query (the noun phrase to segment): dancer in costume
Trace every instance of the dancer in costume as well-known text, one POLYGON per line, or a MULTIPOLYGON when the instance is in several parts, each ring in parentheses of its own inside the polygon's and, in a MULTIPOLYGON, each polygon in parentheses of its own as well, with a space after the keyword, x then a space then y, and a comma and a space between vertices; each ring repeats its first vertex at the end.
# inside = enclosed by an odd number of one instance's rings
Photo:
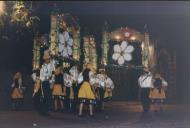
POLYGON ((23 103, 24 95, 23 97, 22 82, 22 76, 20 72, 18 72, 14 75, 13 79, 13 83, 11 87, 12 87, 11 92, 12 106, 13 109, 16 110, 20 108, 23 103))
POLYGON ((72 103, 71 108, 72 111, 76 111, 77 109, 78 100, 78 96, 79 86, 77 82, 79 75, 79 70, 80 70, 78 66, 73 66, 69 71, 73 80, 72 86, 74 95, 74 98, 72 103))
POLYGON ((32 93, 33 99, 34 107, 38 112, 40 108, 40 104, 41 92, 41 88, 40 73, 40 69, 38 69, 36 70, 35 71, 32 75, 33 80, 35 83, 34 84, 33 95, 32 93))
POLYGON ((149 112, 150 106, 150 101, 149 96, 150 88, 152 88, 152 79, 153 77, 151 73, 148 68, 144 68, 144 70, 143 74, 139 77, 138 82, 140 86, 141 91, 140 89, 141 94, 140 92, 141 96, 141 100, 143 108, 143 112, 144 114, 148 112, 149 112))
POLYGON ((63 89, 64 91, 64 86, 63 73, 62 68, 58 65, 55 70, 54 81, 53 87, 52 90, 52 97, 54 101, 54 110, 55 112, 59 110, 63 111, 64 107, 63 101, 64 99, 64 93, 63 89), (58 108, 58 103, 60 104, 60 108, 58 108))
POLYGON ((91 116, 93 116, 93 105, 95 102, 95 96, 93 90, 89 81, 90 80, 89 76, 90 78, 89 74, 90 76, 90 71, 89 69, 85 69, 83 72, 83 82, 79 90, 78 99, 79 97, 80 103, 79 110, 79 114, 77 115, 82 116, 83 116, 83 110, 84 104, 88 104, 89 105, 90 115, 91 116))
POLYGON ((103 103, 105 90, 105 85, 106 75, 104 69, 99 69, 99 74, 97 74, 98 84, 95 85, 97 85, 95 91, 96 92, 97 106, 98 110, 100 110, 101 111, 103 107, 103 103))
POLYGON ((154 87, 150 90, 150 94, 149 96, 153 104, 153 108, 155 112, 159 111, 163 111, 163 105, 165 98, 166 100, 166 96, 165 92, 167 88, 167 84, 168 85, 166 81, 162 78, 160 74, 156 74, 154 79, 153 81, 153 85, 154 87))
POLYGON ((105 85, 104 89, 105 89, 104 95, 104 99, 103 102, 104 100, 102 107, 103 111, 104 109, 104 105, 105 107, 104 103, 106 102, 109 102, 110 101, 112 97, 112 93, 114 88, 114 84, 111 78, 106 75, 108 74, 105 74, 105 84, 103 85, 105 85))
POLYGON ((42 105, 40 105, 40 110, 41 114, 47 116, 48 114, 51 97, 51 95, 50 84, 52 83, 52 79, 53 73, 55 69, 55 65, 54 61, 51 60, 50 54, 48 50, 47 49, 44 53, 43 60, 44 58, 44 63, 41 68, 40 73, 40 79, 42 83, 42 96, 43 98, 42 105))
POLYGON ((73 83, 73 79, 71 75, 70 74, 68 69, 65 69, 64 78, 64 83, 65 87, 64 88, 65 99, 64 102, 65 100, 65 105, 66 109, 70 111, 72 107, 72 103, 74 98, 74 92, 72 87, 73 83))

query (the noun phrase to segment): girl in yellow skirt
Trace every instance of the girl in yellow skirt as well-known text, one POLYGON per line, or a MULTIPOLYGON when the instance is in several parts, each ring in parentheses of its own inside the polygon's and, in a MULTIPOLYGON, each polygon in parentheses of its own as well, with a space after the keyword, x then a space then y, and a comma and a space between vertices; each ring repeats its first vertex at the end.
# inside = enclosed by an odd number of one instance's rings
POLYGON ((12 106, 14 110, 18 109, 23 102, 23 97, 24 99, 23 94, 23 92, 21 87, 22 85, 22 80, 21 76, 22 77, 20 72, 18 72, 14 75, 13 80, 13 82, 11 92, 12 105, 14 106, 12 106))
POLYGON ((155 112, 160 111, 164 110, 163 109, 163 105, 165 98, 166 100, 166 95, 165 93, 167 85, 168 85, 166 81, 159 75, 161 74, 156 74, 154 79, 153 81, 153 85, 154 87, 150 90, 150 94, 149 97, 152 101, 153 105, 153 108, 155 112))
POLYGON ((54 83, 52 91, 52 97, 54 101, 54 111, 58 111, 58 101, 60 104, 60 110, 62 111, 64 107, 63 105, 64 95, 63 87, 64 89, 63 85, 64 87, 63 73, 61 68, 60 66, 55 69, 54 83))
POLYGON ((78 97, 80 101, 79 112, 79 117, 83 116, 83 111, 82 113, 84 104, 85 103, 89 104, 90 116, 93 116, 93 105, 95 102, 95 96, 92 88, 89 81, 89 75, 90 69, 85 69, 83 72, 83 82, 79 90, 79 92, 78 97))

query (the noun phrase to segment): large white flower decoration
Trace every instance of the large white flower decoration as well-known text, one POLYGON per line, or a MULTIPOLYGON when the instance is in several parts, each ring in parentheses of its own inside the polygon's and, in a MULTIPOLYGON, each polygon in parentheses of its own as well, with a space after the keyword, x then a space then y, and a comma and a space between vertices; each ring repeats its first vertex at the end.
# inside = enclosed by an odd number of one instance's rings
POLYGON ((72 54, 73 39, 70 37, 68 32, 66 31, 64 32, 59 34, 59 52, 60 52, 62 56, 67 58, 71 56, 72 54))
POLYGON ((134 51, 134 47, 132 45, 128 45, 128 42, 126 41, 122 41, 121 45, 118 44, 114 45, 114 54, 112 55, 112 59, 118 62, 119 65, 123 65, 125 62, 126 61, 128 62, 132 60, 132 55, 130 54, 134 51))

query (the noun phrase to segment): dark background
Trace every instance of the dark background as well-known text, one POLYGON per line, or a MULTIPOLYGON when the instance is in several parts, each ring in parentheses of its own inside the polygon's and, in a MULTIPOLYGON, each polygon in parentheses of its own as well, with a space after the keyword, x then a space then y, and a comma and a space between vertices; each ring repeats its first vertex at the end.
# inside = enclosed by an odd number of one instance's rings
MULTIPOLYGON (((101 37, 102 27, 105 21, 107 21, 109 25, 109 30, 111 31, 119 27, 123 27, 128 26, 137 30, 144 33, 144 25, 147 24, 150 35, 152 40, 157 42, 160 48, 164 47, 169 51, 176 51, 177 57, 177 94, 179 101, 188 101, 189 93, 190 89, 189 84, 190 63, 189 59, 190 21, 190 2, 165 1, 157 2, 152 1, 146 2, 137 1, 133 2, 124 1, 116 2, 118 1, 102 2, 104 1, 96 2, 85 1, 81 2, 68 2, 70 1, 60 2, 47 1, 43 2, 33 2, 34 9, 33 14, 39 16, 41 20, 39 27, 39 32, 42 34, 49 33, 50 29, 50 13, 55 7, 55 6, 63 12, 70 13, 74 16, 78 17, 81 28, 87 28, 86 30, 90 33, 96 35, 97 41, 98 46, 101 41, 101 37)), ((1 77, 3 74, 3 72, 9 72, 11 73, 17 70, 30 73, 31 71, 32 57, 32 53, 33 33, 23 29, 21 33, 16 34, 17 28, 11 27, 7 25, 1 33, 0 42, 0 54, 1 64, 0 62, 1 77), (2 39, 2 36, 6 34, 9 35, 9 40, 2 39)))

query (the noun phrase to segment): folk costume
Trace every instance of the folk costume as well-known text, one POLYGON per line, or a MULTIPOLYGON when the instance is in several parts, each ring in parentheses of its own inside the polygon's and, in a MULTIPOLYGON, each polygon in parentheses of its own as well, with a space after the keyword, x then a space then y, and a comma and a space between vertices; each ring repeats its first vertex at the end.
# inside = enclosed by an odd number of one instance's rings
POLYGON ((144 69, 144 74, 143 74, 139 77, 138 82, 140 87, 140 91, 141 101, 143 108, 143 112, 146 113, 149 111, 150 107, 150 101, 149 96, 150 88, 152 88, 152 77, 153 77, 151 73, 149 72, 147 68, 144 69))
POLYGON ((41 93, 41 85, 40 74, 40 70, 36 70, 35 73, 32 74, 33 81, 36 82, 34 84, 33 95, 32 93, 33 99, 34 108, 39 111, 40 107, 40 103, 41 93))
POLYGON ((52 90, 52 97, 54 101, 54 108, 56 112, 58 109, 58 103, 59 101, 61 108, 59 109, 63 110, 63 106, 64 94, 64 86, 63 73, 61 72, 61 68, 59 67, 58 66, 55 70, 54 78, 54 82, 52 90))
POLYGON ((112 97, 113 93, 112 95, 112 92, 114 88, 114 84, 111 78, 107 76, 106 75, 105 84, 105 89, 104 98, 104 102, 110 101, 112 97))
POLYGON ((96 95, 97 105, 98 110, 102 110, 103 106, 104 99, 105 89, 105 85, 106 75, 103 73, 99 73, 101 74, 97 74, 98 83, 95 90, 96 95))
POLYGON ((65 99, 64 100, 66 109, 69 110, 71 110, 72 106, 72 103, 74 99, 74 93, 72 85, 73 85, 73 79, 71 75, 69 74, 71 73, 66 72, 68 73, 64 73, 64 85, 65 85, 64 89, 65 99))
POLYGON ((69 71, 70 74, 73 80, 72 86, 74 95, 74 98, 71 106, 71 110, 73 111, 77 110, 78 99, 78 95, 79 87, 80 87, 77 82, 79 75, 78 67, 77 66, 73 66, 69 71))
POLYGON ((11 87, 12 87, 11 90, 11 94, 12 104, 13 102, 12 106, 14 110, 15 108, 15 110, 19 108, 23 102, 24 96, 23 97, 22 82, 21 73, 17 72, 14 76, 13 81, 13 83, 11 87))
MULTIPOLYGON (((165 98, 166 100, 166 95, 165 93, 167 85, 168 85, 166 81, 162 78, 160 78, 162 77, 158 74, 157 73, 153 81, 153 88, 151 88, 150 92, 149 97, 151 100, 155 108, 155 109, 159 106, 160 106, 160 110, 162 110, 162 103, 163 105, 165 98)), ((156 109, 155 111, 157 111, 156 109)))
POLYGON ((85 69, 83 72, 83 81, 81 87, 80 87, 78 96, 80 103, 79 112, 79 116, 82 116, 83 114, 83 108, 84 104, 89 104, 90 112, 90 116, 93 116, 93 105, 95 102, 95 95, 93 91, 92 87, 89 81, 90 81, 90 71, 89 69, 85 69))
POLYGON ((40 107, 41 114, 46 115, 48 115, 49 107, 51 98, 51 94, 50 85, 52 83, 52 79, 53 73, 55 69, 55 65, 54 61, 52 61, 50 60, 50 56, 49 51, 45 51, 44 53, 44 57, 43 58, 45 62, 42 66, 40 70, 40 79, 42 83, 42 93, 43 101, 41 106, 40 107))

